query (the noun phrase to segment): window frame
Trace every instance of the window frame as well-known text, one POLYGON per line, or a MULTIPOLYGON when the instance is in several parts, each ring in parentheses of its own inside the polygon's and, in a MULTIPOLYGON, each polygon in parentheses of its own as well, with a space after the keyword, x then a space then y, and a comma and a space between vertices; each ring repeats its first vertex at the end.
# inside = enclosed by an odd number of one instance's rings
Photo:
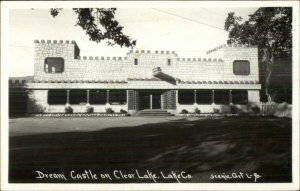
POLYGON ((138 58, 134 58, 134 65, 136 65, 137 67, 138 63, 138 58))
POLYGON ((212 102, 212 98, 213 94, 211 89, 197 89, 196 92, 196 104, 201 105, 210 105, 214 102, 212 102), (199 100, 200 99, 199 96, 200 98, 199 94, 200 96, 202 91, 203 96, 204 94, 209 92, 210 94, 210 102, 208 103, 200 103, 199 100))
POLYGON ((236 75, 246 76, 250 75, 251 71, 250 65, 250 61, 248 60, 234 60, 233 63, 233 73, 236 75), (244 64, 248 64, 246 66, 246 72, 242 73, 244 72, 240 69, 241 67, 241 63, 244 62, 244 64))
POLYGON ((91 89, 89 92, 89 104, 94 105, 106 105, 108 103, 107 100, 107 90, 105 89, 91 89), (91 99, 92 101, 91 96, 93 91, 97 92, 98 91, 103 92, 105 95, 105 103, 92 103, 91 99))
POLYGON ((65 59, 62 57, 46 57, 44 60, 44 72, 47 74, 61 74, 65 72, 65 59), (52 67, 47 63, 47 59, 61 59, 62 61, 62 71, 60 72, 49 72, 49 67, 52 67))
POLYGON ((237 105, 245 105, 249 103, 249 99, 248 92, 247 90, 238 89, 236 90, 232 90, 231 93, 232 104, 237 105), (237 94, 242 94, 240 93, 244 93, 245 96, 247 101, 242 103, 241 102, 237 103, 235 99, 236 99, 234 94, 239 95, 237 94))
POLYGON ((85 89, 70 89, 69 94, 69 104, 72 105, 83 105, 83 104, 80 103, 86 103, 84 105, 86 105, 87 103, 87 90, 85 89), (85 102, 77 103, 72 103, 73 99, 72 101, 72 90, 74 93, 74 91, 78 91, 79 93, 79 91, 86 92, 84 93, 85 95, 85 102))
POLYGON ((115 89, 111 89, 113 90, 109 90, 109 98, 108 103, 111 105, 126 105, 128 101, 127 100, 127 91, 123 89, 124 90, 120 89, 121 90, 115 89), (115 92, 113 91, 117 92, 121 92, 122 90, 122 93, 125 92, 125 99, 124 103, 113 104, 111 100, 112 100, 111 97, 111 92, 115 92))
POLYGON ((194 105, 195 101, 194 98, 195 94, 194 96, 194 90, 185 90, 181 89, 183 90, 178 90, 178 103, 181 105, 194 105), (191 101, 193 102, 189 103, 182 103, 180 99, 180 93, 181 93, 183 92, 187 93, 185 92, 192 92, 192 96, 193 94, 192 99, 191 101))
POLYGON ((169 57, 167 60, 167 65, 170 66, 171 66, 171 59, 169 57))
POLYGON ((215 89, 214 92, 214 103, 217 105, 230 105, 230 90, 228 89, 215 89), (226 103, 220 102, 219 102, 218 98, 224 98, 224 96, 225 94, 227 99, 223 99, 221 100, 226 100, 226 103), (216 95, 220 94, 218 93, 224 93, 219 95, 221 95, 220 97, 216 95), (226 95, 225 93, 226 91, 226 95))
POLYGON ((67 90, 65 89, 49 89, 47 92, 47 104, 51 106, 60 106, 68 104, 67 103, 67 90), (54 103, 54 104, 49 102, 49 92, 51 92, 52 91, 62 91, 60 92, 65 91, 65 103, 54 103))

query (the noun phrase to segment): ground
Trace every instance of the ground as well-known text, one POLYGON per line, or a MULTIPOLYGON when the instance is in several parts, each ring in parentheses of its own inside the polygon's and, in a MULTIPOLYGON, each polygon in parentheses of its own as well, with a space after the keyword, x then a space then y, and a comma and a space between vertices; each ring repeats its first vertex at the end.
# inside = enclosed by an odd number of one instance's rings
MULTIPOLYGON (((173 172, 190 174, 192 178, 180 179, 181 182, 255 182, 253 178, 246 178, 245 175, 252 175, 256 173, 261 177, 255 181, 260 182, 291 182, 291 119, 250 117, 198 118, 163 117, 126 117, 78 118, 39 118, 18 118, 10 119, 9 156, 9 181, 21 183, 30 182, 86 182, 109 183, 114 182, 118 183, 127 182, 154 182, 153 179, 130 178, 112 179, 75 179, 69 178, 72 170, 82 174, 86 169, 98 174, 109 174, 113 177, 114 170, 120 170, 125 174, 135 174, 137 169, 142 175, 148 171, 159 174, 161 171, 166 174, 173 172), (62 174, 66 176, 67 180, 47 178, 37 179, 38 174, 34 171, 38 171, 48 174, 62 174), (212 175, 225 174, 232 175, 232 173, 243 173, 244 177, 226 180, 212 177, 212 175)), ((175 178, 168 179, 160 178, 157 182, 178 182, 175 178)))

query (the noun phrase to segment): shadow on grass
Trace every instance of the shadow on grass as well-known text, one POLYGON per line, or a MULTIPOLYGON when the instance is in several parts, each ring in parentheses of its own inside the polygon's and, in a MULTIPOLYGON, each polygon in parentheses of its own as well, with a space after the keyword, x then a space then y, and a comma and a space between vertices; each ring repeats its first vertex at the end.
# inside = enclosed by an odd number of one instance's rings
MULTIPOLYGON (((212 172, 217 174, 234 172, 253 173, 259 173, 262 177, 258 182, 291 182, 291 119, 265 118, 243 118, 204 119, 191 121, 185 119, 155 124, 150 124, 133 127, 115 127, 92 132, 69 132, 10 137, 9 164, 9 181, 13 183, 36 182, 67 182, 62 180, 52 179, 35 179, 37 170, 46 173, 61 173, 69 176, 71 169, 80 172, 86 169, 90 169, 96 173, 108 173, 112 174, 113 170, 121 170, 127 173, 133 173, 135 169, 142 171, 149 170, 156 173, 161 171, 165 172, 176 171, 174 172, 185 171, 194 177, 181 182, 223 182, 208 179, 212 172)), ((105 182, 109 183, 114 182, 119 183, 130 182, 146 182, 141 179, 124 179, 120 180, 102 180, 101 183, 105 182)), ((226 182, 252 182, 244 179, 225 181, 226 182)), ((98 180, 76 180, 76 182, 101 182, 98 180)), ((176 180, 163 179, 159 182, 176 182, 176 180)))

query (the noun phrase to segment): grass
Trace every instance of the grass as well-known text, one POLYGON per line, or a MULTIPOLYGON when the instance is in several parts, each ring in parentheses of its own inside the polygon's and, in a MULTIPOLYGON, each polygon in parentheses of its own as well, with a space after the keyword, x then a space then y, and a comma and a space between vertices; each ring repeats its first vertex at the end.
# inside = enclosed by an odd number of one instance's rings
MULTIPOLYGON (((121 170, 129 173, 137 169, 141 171, 149 170, 153 172, 184 171, 192 175, 192 178, 182 182, 196 183, 213 182, 253 182, 246 179, 225 181, 219 180, 211 180, 209 175, 235 172, 252 173, 256 172, 263 177, 258 182, 291 182, 291 119, 242 117, 218 118, 181 118, 177 117, 161 118, 125 117, 123 118, 18 118, 10 120, 9 179, 11 183, 53 182, 66 182, 61 180, 51 179, 36 179, 35 169, 47 173, 59 173, 68 174, 72 170, 78 171, 90 169, 98 173, 110 173, 114 170, 121 170)), ((139 179, 112 180, 117 183, 126 182, 141 182, 146 181, 139 179)), ((100 182, 92 180, 77 180, 77 182, 100 182)), ((159 182, 177 182, 174 180, 163 179, 159 182)))

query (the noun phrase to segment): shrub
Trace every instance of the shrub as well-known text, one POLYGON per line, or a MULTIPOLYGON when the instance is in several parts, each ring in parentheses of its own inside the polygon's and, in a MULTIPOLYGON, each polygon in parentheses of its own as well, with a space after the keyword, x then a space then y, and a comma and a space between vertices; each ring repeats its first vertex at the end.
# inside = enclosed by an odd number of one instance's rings
POLYGON ((233 105, 231 105, 230 108, 230 112, 233 114, 237 114, 238 113, 238 109, 237 106, 233 105))
POLYGON ((71 106, 67 106, 66 108, 65 106, 65 112, 66 114, 70 114, 73 113, 73 108, 71 106))
POLYGON ((93 113, 94 113, 94 107, 88 106, 86 108, 86 112, 90 114, 93 113))
POLYGON ((196 107, 195 110, 195 114, 200 114, 201 112, 201 110, 196 107))
POLYGON ((112 108, 106 108, 106 112, 107 114, 111 114, 115 112, 114 111, 112 108))
POLYGON ((213 113, 217 113, 215 114, 220 113, 220 110, 216 108, 213 108, 213 113))
POLYGON ((184 109, 180 112, 183 114, 187 114, 189 112, 185 109, 184 109))
POLYGON ((260 114, 260 108, 257 106, 253 106, 251 109, 254 114, 260 114))
POLYGON ((120 113, 124 114, 129 113, 125 110, 121 109, 120 112, 120 113))

